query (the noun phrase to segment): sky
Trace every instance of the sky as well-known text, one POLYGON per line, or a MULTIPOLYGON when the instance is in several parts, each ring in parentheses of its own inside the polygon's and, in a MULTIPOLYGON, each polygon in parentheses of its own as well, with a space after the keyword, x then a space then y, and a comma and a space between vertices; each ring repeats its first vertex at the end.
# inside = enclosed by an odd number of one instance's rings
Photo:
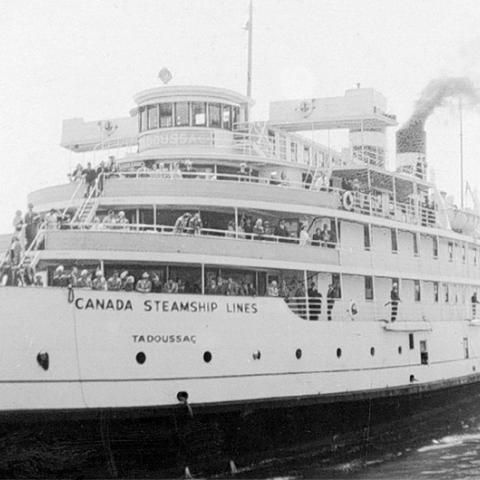
MULTIPOLYGON (((192 84, 217 86, 245 92, 248 0, 27 0, 0 0, 0 7, 0 232, 10 232, 15 209, 25 211, 27 194, 32 190, 68 181, 66 175, 81 158, 59 147, 63 119, 79 117, 89 120, 126 116, 134 104, 132 96, 138 91, 160 85, 157 73, 165 66, 174 74, 170 85, 192 84)), ((359 83, 364 87, 374 87, 387 97, 390 113, 397 114, 400 124, 407 120, 421 91, 430 80, 443 76, 467 76, 480 86, 480 4, 477 0, 254 0, 253 94, 256 104, 252 114, 255 120, 267 119, 269 101, 293 98, 338 96, 359 83)), ((439 187, 459 196, 459 115, 456 101, 449 101, 427 121, 427 157, 439 187)), ((465 177, 473 187, 480 187, 480 108, 464 109, 464 143, 465 177)), ((390 130, 388 162, 394 166, 394 130, 390 130)))

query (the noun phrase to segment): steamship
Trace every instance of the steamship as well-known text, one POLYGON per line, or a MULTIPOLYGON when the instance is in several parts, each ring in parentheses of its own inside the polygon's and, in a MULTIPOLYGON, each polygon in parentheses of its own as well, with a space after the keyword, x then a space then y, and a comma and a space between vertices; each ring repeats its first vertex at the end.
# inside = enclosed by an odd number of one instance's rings
MULTIPOLYGON (((379 424, 418 418, 480 392, 480 322, 473 297, 480 285, 478 213, 457 207, 427 179, 426 138, 423 121, 412 122, 397 132, 396 170, 385 167, 386 130, 397 125, 396 117, 387 112, 386 98, 372 88, 354 88, 334 98, 297 99, 271 102, 268 121, 251 121, 251 98, 217 87, 164 85, 135 94, 135 106, 127 117, 96 121, 64 120, 61 144, 85 168, 88 158, 96 168, 103 156, 117 165, 90 189, 81 179, 31 192, 27 200, 41 216, 55 209, 66 218, 59 226, 40 223, 35 239, 21 257, 20 267, 34 269, 45 286, 1 286, 0 415, 4 434, 19 426, 55 425, 54 433, 74 424, 77 439, 89 425, 100 425, 102 444, 118 464, 125 438, 147 439, 157 463, 164 465, 241 465, 281 444, 283 450, 306 438, 327 455, 365 442, 379 424), (59 264, 65 271, 97 271, 107 279, 117 272, 138 278, 153 274, 162 287, 149 293, 53 285, 59 264), (347 130, 350 143, 339 152, 314 139, 314 132, 347 130), (177 219, 199 212, 202 222, 196 229, 180 228, 177 219), (128 223, 107 225, 104 218, 122 211, 128 223), (176 294, 164 286, 171 280, 177 284, 176 294), (248 227, 262 219, 263 230, 248 227), (220 278, 226 282, 228 289, 219 290, 220 278)), ((3 237, 7 254, 11 234, 3 237)))

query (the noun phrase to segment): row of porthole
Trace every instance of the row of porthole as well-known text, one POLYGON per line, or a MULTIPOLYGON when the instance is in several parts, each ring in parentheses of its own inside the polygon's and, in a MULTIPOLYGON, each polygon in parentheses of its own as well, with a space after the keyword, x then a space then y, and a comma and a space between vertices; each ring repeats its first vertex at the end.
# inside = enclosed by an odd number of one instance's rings
MULTIPOLYGON (((136 356, 136 361, 140 364, 144 364, 146 360, 146 356, 144 352, 138 352, 136 356)), ((205 351, 203 355, 203 359, 205 363, 210 363, 213 357, 211 351, 205 351)), ((258 350, 254 352, 253 351, 252 356, 253 360, 261 360, 261 352, 262 351, 258 350)), ((295 357, 300 360, 303 354, 303 352, 299 347, 295 352, 295 357)), ((337 347, 336 354, 337 358, 340 358, 342 355, 342 349, 337 347)), ((370 352, 371 356, 375 356, 375 348, 371 346, 370 352)), ((402 348, 400 345, 398 348, 398 353, 402 355, 402 348)))
MULTIPOLYGON (((136 356, 136 359, 137 363, 141 365, 145 363, 146 359, 146 354, 143 352, 138 352, 136 356)), ((209 351, 205 351, 203 355, 203 359, 205 363, 210 363, 213 357, 211 352, 209 351)), ((255 360, 260 360, 261 358, 261 352, 262 351, 258 350, 254 352, 253 351, 252 358, 255 360)), ((295 356, 297 359, 301 359, 302 355, 302 351, 300 348, 295 351, 295 356)))

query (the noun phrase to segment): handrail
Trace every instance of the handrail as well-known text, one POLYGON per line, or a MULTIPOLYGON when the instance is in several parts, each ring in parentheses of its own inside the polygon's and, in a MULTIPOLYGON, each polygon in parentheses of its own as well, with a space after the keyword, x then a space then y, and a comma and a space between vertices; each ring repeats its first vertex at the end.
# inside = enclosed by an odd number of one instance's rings
MULTIPOLYGON (((98 197, 99 193, 101 193, 98 187, 99 182, 98 181, 101 177, 103 181, 103 172, 97 178, 94 185, 90 190, 88 197, 84 201, 80 207, 76 211, 70 223, 76 223, 77 219, 81 218, 81 217, 85 211, 86 207, 90 204, 90 201, 94 198, 98 197)), ((92 219, 87 217, 85 220, 85 223, 89 222, 92 219)), ((91 217, 94 209, 92 208, 89 216, 91 217)), ((96 201, 98 204, 98 199, 96 201)))
MULTIPOLYGON (((278 243, 293 244, 299 245, 300 241, 299 237, 289 236, 287 237, 270 234, 249 233, 238 230, 229 230, 206 228, 201 228, 195 233, 191 227, 185 227, 180 230, 174 226, 168 225, 159 225, 136 223, 117 224, 119 223, 72 222, 62 225, 62 229, 78 231, 102 231, 129 232, 133 233, 142 232, 154 232, 169 235, 200 236, 214 236, 217 238, 241 239, 250 240, 269 241, 278 243)), ((311 241, 307 243, 315 248, 320 247, 338 248, 338 243, 334 242, 319 240, 321 241, 311 241)))
POLYGON ((67 205, 64 209, 62 213, 62 219, 67 214, 68 210, 71 206, 77 194, 81 188, 84 183, 82 182, 84 181, 79 181, 77 186, 67 203, 67 205))
MULTIPOLYGON (((47 229, 47 221, 44 220, 39 226, 36 234, 34 238, 27 249, 24 251, 19 263, 18 266, 19 267, 23 266, 27 257, 28 257, 31 252, 38 250, 37 246, 38 247, 44 237, 45 232, 47 229)), ((32 268, 36 267, 32 263, 32 268)))

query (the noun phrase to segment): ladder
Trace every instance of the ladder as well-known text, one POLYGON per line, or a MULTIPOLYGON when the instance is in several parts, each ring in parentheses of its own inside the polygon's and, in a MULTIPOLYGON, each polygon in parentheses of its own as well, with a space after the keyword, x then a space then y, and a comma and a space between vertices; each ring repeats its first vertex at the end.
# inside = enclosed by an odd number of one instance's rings
POLYGON ((91 223, 94 217, 98 207, 99 201, 99 196, 102 192, 98 189, 98 183, 99 177, 96 182, 93 188, 91 189, 89 194, 80 207, 77 209, 70 222, 71 226, 75 225, 86 226, 91 223))

